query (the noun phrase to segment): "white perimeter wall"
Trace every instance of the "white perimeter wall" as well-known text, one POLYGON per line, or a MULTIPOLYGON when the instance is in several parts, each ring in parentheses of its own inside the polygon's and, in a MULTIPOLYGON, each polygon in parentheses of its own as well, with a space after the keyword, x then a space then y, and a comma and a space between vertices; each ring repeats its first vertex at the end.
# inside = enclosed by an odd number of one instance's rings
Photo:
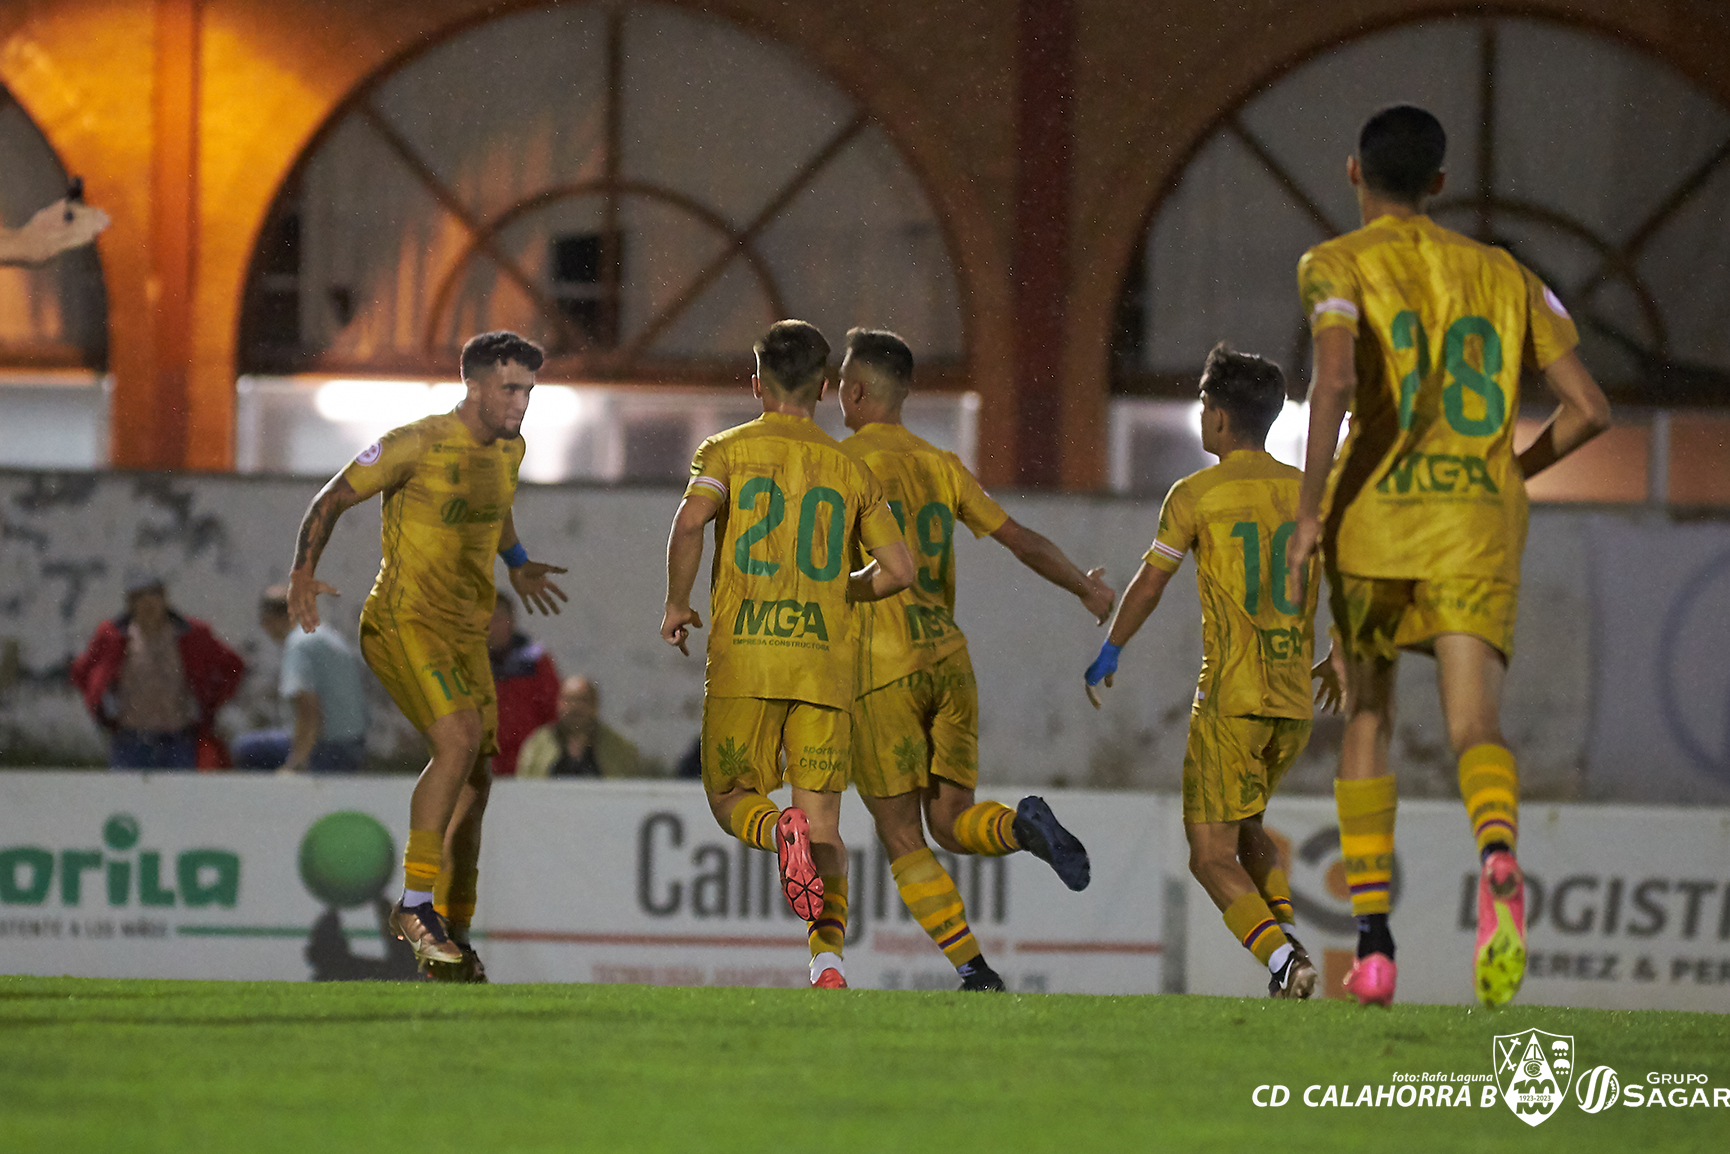
MULTIPOLYGON (((1530 798, 1730 803, 1730 756, 1725 742, 1730 665, 1719 658, 1730 644, 1730 527, 1549 507, 1534 514, 1503 720, 1530 798)), ((286 576, 296 525, 318 485, 308 480, 147 474, 0 473, 0 742, 10 752, 35 751, 49 763, 100 757, 104 741, 65 682, 65 668, 103 618, 121 611, 124 572, 140 566, 162 573, 180 610, 207 619, 252 661, 253 676, 226 721, 237 728, 274 716, 275 648, 256 626, 259 589, 286 576)), ((1130 649, 1103 711, 1090 709, 1079 681, 1102 636, 1074 599, 1025 570, 994 542, 958 535, 959 621, 968 632, 981 687, 981 779, 996 783, 1176 789, 1200 648, 1199 609, 1189 563, 1130 649)), ((697 733, 703 677, 700 657, 683 658, 658 640, 667 528, 680 495, 675 488, 524 487, 515 520, 533 557, 568 566, 571 603, 557 619, 523 619, 564 670, 600 679, 605 717, 662 763, 674 763, 697 733)), ((1156 527, 1157 502, 1122 498, 1000 495, 1011 515, 1052 538, 1084 567, 1101 563, 1121 590, 1156 527)), ((1411 657, 1403 665, 1394 762, 1406 796, 1451 797, 1456 789, 1429 661, 1411 657)), ((351 636, 379 559, 377 502, 352 511, 339 526, 319 571, 344 594, 326 610, 351 636)), ((1339 722, 1323 718, 1287 790, 1327 792, 1339 722)), ((373 751, 418 757, 415 738, 378 692, 373 751)))

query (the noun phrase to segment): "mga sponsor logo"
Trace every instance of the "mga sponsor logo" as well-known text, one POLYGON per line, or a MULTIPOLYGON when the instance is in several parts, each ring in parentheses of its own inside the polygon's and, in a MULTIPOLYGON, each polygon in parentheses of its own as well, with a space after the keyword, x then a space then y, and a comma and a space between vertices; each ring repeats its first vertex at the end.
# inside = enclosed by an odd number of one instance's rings
POLYGON ((1399 459, 1376 486, 1378 493, 1405 495, 1415 490, 1421 493, 1466 493, 1476 488, 1487 494, 1499 493, 1483 458, 1469 455, 1410 453, 1399 459))
POLYGON ((1519 1119, 1534 1127, 1551 1117, 1565 1098, 1572 1081, 1574 1047, 1572 1037, 1552 1034, 1537 1029, 1516 1034, 1496 1036, 1493 1043, 1497 1083, 1503 1100, 1519 1119))
POLYGON ((812 637, 826 642, 830 639, 819 603, 790 600, 756 602, 748 598, 743 600, 732 630, 733 636, 772 636, 782 638, 812 637))

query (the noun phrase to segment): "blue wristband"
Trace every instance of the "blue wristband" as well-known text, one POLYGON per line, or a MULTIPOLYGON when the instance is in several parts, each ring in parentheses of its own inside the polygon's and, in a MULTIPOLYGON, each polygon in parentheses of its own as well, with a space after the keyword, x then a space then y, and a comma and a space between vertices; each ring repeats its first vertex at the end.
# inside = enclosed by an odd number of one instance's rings
POLYGON ((1099 684, 1107 676, 1115 674, 1118 667, 1118 659, 1122 647, 1107 641, 1102 644, 1099 654, 1084 675, 1086 684, 1091 686, 1099 684))
POLYGON ((509 569, 519 568, 529 561, 529 557, 522 543, 518 541, 508 549, 502 551, 501 556, 509 569))

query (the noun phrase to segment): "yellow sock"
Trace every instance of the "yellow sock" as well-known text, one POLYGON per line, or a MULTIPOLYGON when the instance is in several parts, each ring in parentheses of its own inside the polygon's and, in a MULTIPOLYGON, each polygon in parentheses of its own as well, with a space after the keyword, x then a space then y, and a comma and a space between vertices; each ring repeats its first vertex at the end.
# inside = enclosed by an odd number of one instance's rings
POLYGON ((433 889, 435 910, 444 917, 450 930, 458 937, 465 940, 474 914, 478 885, 478 867, 460 864, 450 874, 442 873, 433 889))
POLYGON ((1282 926, 1295 924, 1295 917, 1290 897, 1290 887, 1285 871, 1276 866, 1270 869, 1264 885, 1260 887, 1260 892, 1270 911, 1282 926))
POLYGON ((729 826, 734 835, 748 845, 772 852, 776 851, 775 826, 781 811, 762 794, 750 794, 739 801, 729 815, 729 826))
POLYGON ((812 958, 825 951, 842 956, 848 911, 848 879, 844 876, 823 876, 824 896, 821 916, 809 924, 808 944, 812 958))
POLYGON ((1335 795, 1341 833, 1341 853, 1354 916, 1389 913, 1389 890, 1392 874, 1397 793, 1394 775, 1385 774, 1375 778, 1360 780, 1335 779, 1335 795))
POLYGON ((967 923, 963 902, 952 880, 929 848, 922 848, 894 860, 890 868, 903 901, 915 918, 953 965, 958 967, 982 953, 967 923))
POLYGON ((1253 891, 1235 900, 1223 913, 1225 923, 1242 944, 1265 966, 1279 947, 1289 942, 1260 893, 1253 891))
POLYGON ((1468 748, 1460 757, 1458 767, 1460 791, 1471 821, 1479 852, 1495 841, 1505 842, 1511 850, 1516 846, 1519 784, 1516 764, 1512 753, 1502 746, 1485 743, 1468 748))
POLYGON ((404 854, 404 888, 411 891, 428 892, 434 891, 439 879, 443 853, 443 834, 437 831, 411 829, 404 854))
POLYGON ((984 856, 1003 856, 1016 852, 1021 848, 1013 833, 1014 810, 995 801, 984 801, 976 804, 963 811, 954 822, 953 837, 967 852, 984 856))

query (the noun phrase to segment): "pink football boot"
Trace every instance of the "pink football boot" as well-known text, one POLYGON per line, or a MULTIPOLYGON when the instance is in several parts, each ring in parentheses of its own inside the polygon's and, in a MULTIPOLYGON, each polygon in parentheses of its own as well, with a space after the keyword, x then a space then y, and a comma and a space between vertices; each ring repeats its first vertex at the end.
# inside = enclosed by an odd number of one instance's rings
POLYGON ((1378 1004, 1384 1006, 1391 1005, 1395 990, 1397 971, 1394 961, 1385 954, 1377 952, 1357 960, 1343 982, 1344 989, 1357 998, 1361 1005, 1378 1004))
POLYGON ((1489 1008, 1504 1005, 1513 999, 1521 985, 1526 964, 1526 947, 1523 874, 1511 852, 1498 851, 1489 855, 1482 868, 1478 891, 1477 924, 1474 976, 1475 991, 1480 1001, 1489 1008))

